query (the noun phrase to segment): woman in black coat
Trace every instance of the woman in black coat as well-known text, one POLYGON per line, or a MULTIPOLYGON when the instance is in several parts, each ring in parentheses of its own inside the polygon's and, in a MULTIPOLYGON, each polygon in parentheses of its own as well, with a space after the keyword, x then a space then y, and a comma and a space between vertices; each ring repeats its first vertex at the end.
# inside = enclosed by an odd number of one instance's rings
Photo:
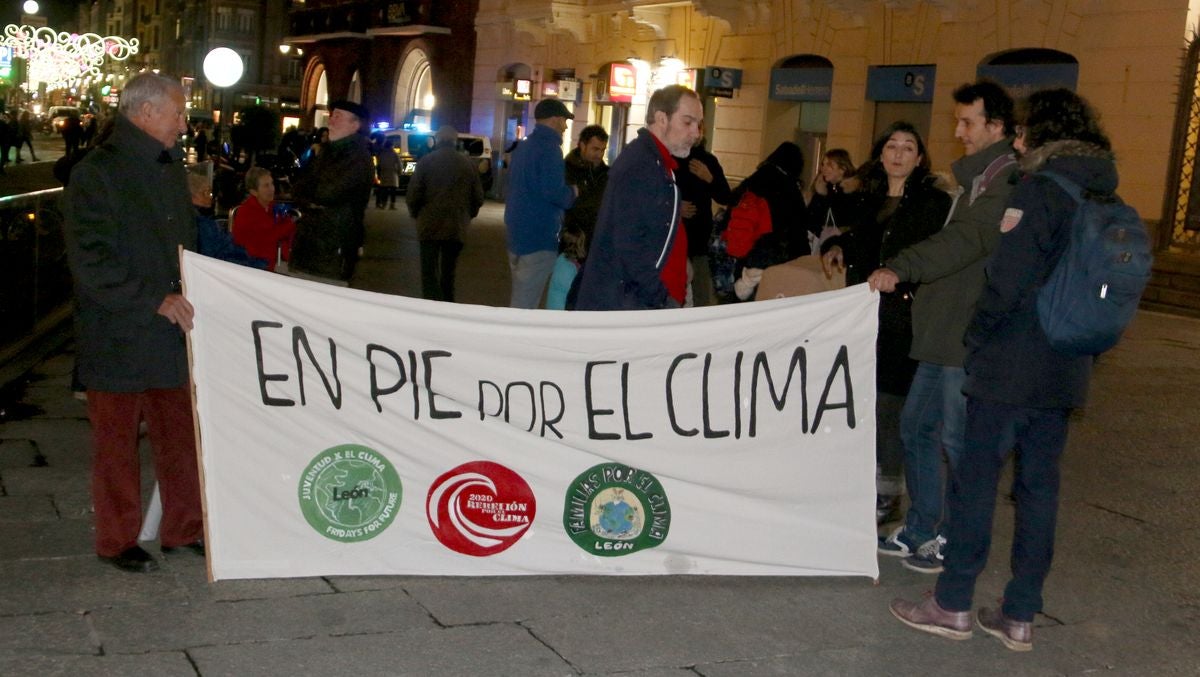
MULTIPOLYGON (((935 186, 935 178, 929 172, 930 162, 920 133, 908 122, 895 122, 874 143, 869 164, 859 171, 862 181, 863 218, 848 231, 822 243, 823 263, 827 269, 836 266, 845 268, 847 286, 864 282, 871 272, 904 249, 921 241, 940 230, 946 221, 952 202, 948 194, 935 186)), ((880 467, 879 495, 898 497, 901 492, 903 450, 899 433, 899 416, 917 365, 909 356, 912 337, 911 305, 916 286, 904 283, 891 293, 881 293, 877 347, 877 457, 880 467)))

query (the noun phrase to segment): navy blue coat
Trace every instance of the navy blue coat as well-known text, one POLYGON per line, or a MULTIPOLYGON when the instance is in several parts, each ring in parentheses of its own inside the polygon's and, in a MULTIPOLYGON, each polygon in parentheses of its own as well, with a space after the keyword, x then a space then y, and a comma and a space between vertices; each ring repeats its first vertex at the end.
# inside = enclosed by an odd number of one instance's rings
POLYGON ((649 131, 641 128, 636 139, 625 147, 611 168, 596 227, 595 239, 582 271, 576 306, 576 310, 627 310, 664 308, 674 306, 660 275, 669 258, 679 224, 680 197, 679 192, 649 131))
POLYGON ((987 266, 987 282, 965 336, 967 348, 965 393, 974 398, 1033 408, 1071 408, 1085 405, 1093 357, 1062 354, 1051 347, 1037 319, 1037 292, 1054 269, 1069 244, 1071 220, 1078 205, 1056 182, 1036 172, 1048 168, 1075 181, 1087 190, 1097 193, 1114 193, 1118 179, 1111 154, 1084 143, 1069 141, 1053 142, 1035 150, 1022 160, 1022 166, 1033 171, 1020 179, 1011 196, 998 247, 987 266))

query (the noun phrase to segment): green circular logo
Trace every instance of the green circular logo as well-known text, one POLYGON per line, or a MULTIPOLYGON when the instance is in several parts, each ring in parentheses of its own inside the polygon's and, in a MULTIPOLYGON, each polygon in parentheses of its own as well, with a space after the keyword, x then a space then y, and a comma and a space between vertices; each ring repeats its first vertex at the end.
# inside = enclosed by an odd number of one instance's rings
POLYGON ((402 498, 402 485, 398 474, 391 464, 376 451, 362 445, 346 444, 333 447, 318 454, 306 467, 299 484, 299 502, 304 517, 313 528, 327 538, 342 542, 355 542, 368 540, 380 534, 396 518, 402 498))
POLYGON ((671 515, 669 502, 661 483, 649 472, 616 463, 606 463, 594 466, 577 477, 568 489, 564 511, 564 526, 570 538, 580 547, 593 555, 609 557, 627 555, 644 549, 656 547, 666 540, 669 531, 671 515))

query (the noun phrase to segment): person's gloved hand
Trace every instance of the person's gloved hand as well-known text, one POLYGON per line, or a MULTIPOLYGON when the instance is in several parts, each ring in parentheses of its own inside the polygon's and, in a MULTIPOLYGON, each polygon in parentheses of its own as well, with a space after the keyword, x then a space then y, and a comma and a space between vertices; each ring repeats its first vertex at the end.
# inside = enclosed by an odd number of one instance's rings
POLYGON ((741 300, 748 300, 753 294, 755 289, 761 280, 763 275, 763 269, 746 267, 743 271, 742 275, 734 284, 734 290, 737 297, 741 300))

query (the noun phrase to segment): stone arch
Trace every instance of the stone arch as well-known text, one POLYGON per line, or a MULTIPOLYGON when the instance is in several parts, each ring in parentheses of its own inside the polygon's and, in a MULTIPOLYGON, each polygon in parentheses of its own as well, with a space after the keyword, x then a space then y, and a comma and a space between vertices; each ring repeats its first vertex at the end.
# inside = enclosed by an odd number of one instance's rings
POLYGON ((977 76, 990 78, 1005 86, 1014 99, 1024 98, 1036 90, 1051 87, 1064 87, 1074 91, 1078 83, 1079 62, 1074 56, 1066 52, 1047 48, 1016 48, 993 53, 982 58, 977 68, 977 76))
POLYGON ((405 124, 430 124, 432 120, 432 107, 437 104, 434 95, 433 70, 429 55, 430 49, 423 41, 417 40, 410 44, 397 65, 392 108, 393 122, 398 125, 405 124))

